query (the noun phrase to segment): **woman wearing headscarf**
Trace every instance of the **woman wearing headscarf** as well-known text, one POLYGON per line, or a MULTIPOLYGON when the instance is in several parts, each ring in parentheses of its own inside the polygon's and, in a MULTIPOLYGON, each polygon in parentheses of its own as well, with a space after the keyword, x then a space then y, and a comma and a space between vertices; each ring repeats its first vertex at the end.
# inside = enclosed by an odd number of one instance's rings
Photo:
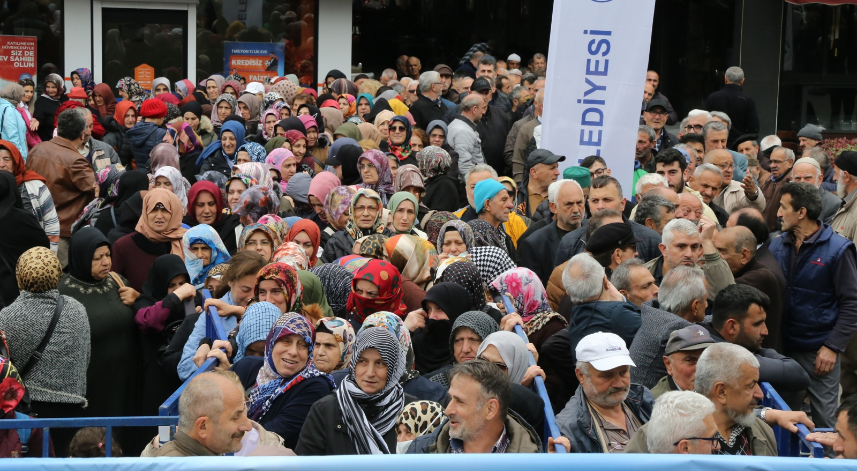
POLYGON ((111 89, 108 84, 103 83, 94 86, 92 94, 92 99, 99 114, 103 119, 114 114, 117 104, 117 102, 111 89))
MULTIPOLYGON (((509 295, 516 312, 520 316, 525 334, 538 350, 545 341, 555 333, 567 327, 568 323, 561 315, 553 311, 550 307, 545 289, 538 276, 529 269, 521 267, 508 270, 499 275, 490 283, 490 288, 494 296, 509 295)), ((511 326, 506 326, 506 330, 510 330, 511 326)))
POLYGON ((104 208, 110 207, 116 199, 118 192, 118 184, 120 176, 125 173, 124 167, 119 164, 112 164, 95 173, 96 183, 99 189, 98 196, 87 205, 78 217, 72 224, 71 229, 73 233, 83 227, 92 226, 97 224, 99 215, 104 208))
POLYGON ((291 106, 294 101, 295 95, 297 94, 298 86, 288 80, 280 80, 272 86, 271 91, 280 95, 283 99, 285 103, 291 106))
POLYGON ((208 147, 213 141, 217 140, 217 136, 214 131, 214 127, 211 120, 203 111, 202 104, 194 101, 185 104, 181 109, 182 115, 185 122, 191 126, 193 131, 198 135, 203 147, 208 147))
MULTIPOLYGON (((456 220, 459 219, 451 212, 441 211, 431 211, 429 215, 422 222, 429 242, 433 244, 437 244, 437 239, 444 224, 452 220, 456 220)), ((439 253, 441 252, 441 247, 436 247, 439 253)))
POLYGON ((367 93, 362 93, 357 96, 356 105, 356 112, 359 117, 363 118, 369 113, 370 113, 374 104, 374 98, 371 94, 367 93))
POLYGON ((125 77, 119 81, 116 86, 118 94, 122 99, 132 101, 137 107, 144 100, 147 94, 135 79, 131 77, 125 77))
POLYGON ((190 279, 190 283, 197 289, 202 289, 208 276, 208 272, 215 266, 222 263, 228 263, 231 257, 216 231, 210 226, 206 224, 199 224, 186 232, 182 240, 185 263, 190 279))
POLYGON ((419 309, 425 294, 426 289, 431 286, 432 278, 432 269, 438 266, 438 255, 433 245, 419 237, 403 234, 389 238, 385 243, 390 262, 402 273, 403 289, 403 301, 410 312, 419 309))
POLYGON ((253 163, 264 164, 267 154, 263 146, 254 142, 246 141, 238 150, 236 157, 236 164, 253 163))
POLYGON ((133 102, 129 100, 125 100, 115 105, 115 111, 109 115, 102 115, 102 121, 105 132, 102 141, 112 147, 116 151, 120 158, 121 163, 126 167, 130 167, 133 156, 128 138, 125 133, 135 125, 137 121, 137 111, 133 102))
POLYGON ((401 283, 401 276, 398 270, 391 263, 379 260, 370 259, 361 267, 356 270, 352 279, 352 290, 347 304, 348 320, 358 329, 368 315, 381 311, 388 311, 402 317, 406 314, 406 307, 402 302, 403 293, 401 283))
POLYGON ((350 122, 346 122, 340 126, 336 129, 333 136, 335 140, 337 140, 343 137, 354 139, 355 141, 359 141, 364 139, 363 135, 358 126, 358 125, 350 122))
POLYGON ((187 210, 187 195, 190 188, 189 182, 182 176, 180 171, 173 167, 169 166, 165 166, 157 170, 153 176, 153 188, 163 188, 173 192, 178 197, 182 204, 183 217, 187 210))
POLYGON ((220 131, 224 124, 227 117, 234 114, 237 114, 237 102, 236 98, 229 94, 221 94, 215 101, 212 108, 211 119, 214 129, 215 134, 220 134, 220 131))
POLYGON ((334 168, 336 176, 339 178, 343 185, 357 185, 361 183, 361 173, 358 166, 358 162, 364 151, 356 142, 349 138, 339 138, 331 147, 327 164, 334 168))
MULTIPOLYGON (((28 391, 33 412, 44 418, 78 417, 83 415, 86 404, 86 372, 90 358, 90 328, 85 308, 76 300, 67 296, 61 296, 57 289, 62 275, 62 268, 55 254, 45 247, 35 247, 26 251, 18 258, 15 268, 20 295, 0 312, 0 328, 6 335, 12 362, 20 366, 19 373, 28 391), (45 336, 60 301, 62 304, 54 330, 40 358, 33 357, 37 346, 45 336)), ((75 430, 58 429, 50 434, 57 453, 64 455, 65 449, 75 430)))
POLYGON ((34 247, 41 247, 48 248, 50 244, 48 237, 36 218, 34 218, 33 213, 24 209, 20 192, 17 188, 16 177, 12 173, 0 171, 0 226, 8 229, 0 232, 0 277, 0 291, 4 305, 10 305, 18 295, 18 288, 15 282, 15 263, 24 252, 34 247))
POLYGON ((386 248, 386 243, 388 239, 384 234, 372 234, 371 235, 358 239, 355 243, 353 250, 354 253, 362 257, 389 262, 389 255, 386 248))
POLYGON ((284 263, 298 270, 309 270, 309 260, 301 246, 294 242, 283 242, 273 253, 272 258, 272 262, 280 263, 284 263))
POLYGON ((89 403, 87 409, 89 415, 99 417, 118 417, 138 415, 136 399, 139 386, 135 369, 127 367, 138 362, 139 345, 133 307, 139 293, 126 285, 127 281, 120 277, 111 276, 112 261, 109 242, 101 232, 92 227, 86 227, 73 234, 70 244, 68 273, 63 276, 58 287, 59 293, 77 300, 85 309, 90 330, 91 344, 91 354, 86 376, 86 397, 89 403))
MULTIPOLYGON (((252 357, 265 358, 265 342, 271 329, 275 323, 282 315, 279 308, 268 302, 257 302, 247 307, 239 325, 235 337, 237 349, 232 360, 234 366, 229 368, 237 373, 243 369, 235 366, 245 357, 252 357)), ((253 374, 250 378, 248 389, 252 388, 257 378, 253 374)))
POLYGON ((92 76, 92 72, 86 68, 80 68, 71 72, 70 75, 73 87, 81 87, 89 94, 94 88, 96 86, 92 76))
POLYGON ((307 131, 305 126, 301 120, 297 117, 290 117, 281 120, 274 126, 275 135, 285 137, 288 131, 292 130, 299 131, 301 135, 306 136, 307 131))
POLYGON ((238 243, 238 252, 249 251, 253 251, 259 253, 268 263, 272 258, 273 252, 280 244, 278 236, 273 229, 263 224, 254 223, 244 227, 240 235, 238 243))
POLYGON ((467 223, 472 229, 474 234, 476 246, 482 247, 493 246, 505 250, 506 246, 498 231, 486 221, 479 219, 474 219, 467 223))
POLYGON ((474 232, 469 225, 459 220, 451 220, 442 227, 437 240, 437 246, 440 250, 442 259, 467 256, 476 264, 483 280, 493 280, 502 273, 516 267, 506 251, 493 246, 476 246, 474 232))
POLYGON ((332 83, 329 88, 331 94, 337 99, 340 95, 352 95, 352 97, 358 95, 358 88, 356 84, 345 78, 339 78, 332 83))
MULTIPOLYGON (((29 149, 42 142, 37 133, 30 128, 32 115, 27 105, 21 106, 25 93, 24 87, 17 83, 9 83, 0 90, 0 97, 8 101, 21 117, 23 122, 23 129, 20 136, 16 140, 19 146, 26 151, 29 149)), ((15 129, 19 131, 21 127, 20 123, 16 123, 15 129)), ((11 134, 6 138, 11 139, 11 134)))
POLYGON ((394 178, 393 187, 395 192, 407 192, 412 194, 417 200, 417 214, 415 226, 419 226, 420 223, 430 211, 423 203, 422 199, 425 194, 424 178, 417 167, 413 165, 408 164, 400 166, 394 178))
MULTIPOLYGON (((262 104, 262 108, 267 111, 271 109, 274 104, 278 102, 284 102, 283 97, 278 93, 272 91, 267 93, 263 97, 262 104)), ((280 119, 278 114, 278 121, 280 119)))
POLYGON ((263 216, 267 214, 272 214, 276 215, 279 207, 279 200, 273 190, 266 186, 254 185, 249 188, 242 193, 240 198, 233 208, 233 213, 239 215, 242 224, 247 225, 255 223, 263 216))
POLYGON ((182 213, 182 204, 175 194, 167 190, 159 188, 148 191, 143 199, 142 213, 134 232, 119 239, 113 244, 113 259, 115 271, 127 279, 130 286, 139 291, 148 276, 150 268, 157 258, 163 255, 172 253, 180 258, 184 255, 181 241, 186 229, 181 227, 182 213))
POLYGON ((389 152, 393 153, 397 158, 400 166, 408 164, 417 165, 416 155, 411 152, 410 140, 412 136, 411 124, 405 116, 395 116, 390 119, 388 126, 388 134, 389 152))
POLYGON ((427 291, 421 304, 422 312, 411 312, 404 323, 413 331, 413 343, 416 356, 416 369, 425 374, 435 371, 446 365, 451 364, 453 359, 450 347, 450 336, 453 324, 459 316, 469 309, 469 296, 466 289, 456 283, 438 283, 427 291))
POLYGON ((381 196, 382 204, 386 205, 389 197, 394 193, 392 185, 392 175, 386 155, 382 152, 377 150, 370 150, 363 153, 358 160, 358 168, 361 174, 362 180, 362 188, 373 190, 381 196))
POLYGON ((265 339, 265 357, 246 357, 235 365, 234 369, 244 384, 255 385, 250 393, 248 417, 264 426, 269 431, 276 433, 282 437, 287 448, 295 448, 298 437, 313 403, 330 393, 334 388, 332 379, 326 374, 319 371, 313 364, 315 330, 306 318, 295 312, 284 313, 276 322, 265 339))
POLYGON ((335 131, 346 121, 341 111, 336 107, 324 107, 319 110, 324 122, 324 127, 323 131, 332 142, 335 131))
POLYGON ((158 77, 152 80, 151 85, 152 95, 156 96, 167 93, 170 93, 171 85, 170 80, 165 77, 158 77))
POLYGON ((281 120, 279 112, 273 109, 266 109, 262 113, 257 127, 258 131, 255 135, 246 137, 247 139, 262 145, 264 146, 272 138, 276 136, 275 129, 275 125, 281 120))
MULTIPOLYGON (((101 204, 97 215, 92 216, 95 218, 94 226, 107 236, 111 230, 120 226, 121 208, 132 196, 137 195, 142 191, 147 191, 149 186, 149 179, 144 171, 126 171, 120 173, 113 183, 109 184, 110 178, 105 179, 104 183, 109 185, 102 189, 98 193, 106 196, 101 204)), ((133 219, 135 226, 139 216, 139 212, 133 219)))
POLYGON ((261 109, 261 105, 259 100, 254 94, 246 93, 240 96, 237 100, 238 113, 245 121, 246 136, 254 136, 257 134, 259 125, 259 117, 261 109))
POLYGON ((284 242, 293 242, 299 245, 307 256, 310 268, 314 267, 319 264, 317 255, 321 240, 321 234, 317 225, 309 220, 303 219, 290 228, 288 233, 285 238, 284 242))
MULTIPOLYGON (((432 372, 425 373, 427 377, 432 381, 442 384, 448 388, 449 384, 448 373, 454 364, 476 359, 479 346, 486 337, 499 330, 498 324, 492 317, 481 311, 466 311, 458 316, 452 323, 446 345, 449 353, 449 363, 432 372)), ((440 359, 439 355, 436 360, 440 359)))
POLYGON ((459 205, 458 183, 449 174, 451 158, 448 152, 442 148, 433 145, 425 148, 417 154, 417 160, 420 172, 425 178, 425 194, 422 201, 428 208, 439 211, 455 211, 459 205))
POLYGON ((285 263, 275 262, 267 265, 260 270, 256 277, 255 294, 258 300, 272 303, 280 309, 282 313, 299 310, 303 287, 296 269, 285 263))
POLYGON ((181 119, 178 119, 168 125, 173 133, 175 133, 174 144, 177 148, 180 157, 179 162, 181 172, 183 177, 189 182, 195 183, 197 180, 196 176, 200 173, 200 168, 196 164, 203 150, 203 145, 199 136, 195 133, 190 125, 181 119))
POLYGON ((64 81, 58 74, 50 74, 45 78, 44 87, 44 92, 36 101, 30 126, 30 129, 38 132, 40 139, 44 142, 51 140, 55 129, 54 120, 55 113, 62 103, 69 100, 65 93, 64 81))
POLYGON ((316 367, 321 371, 328 374, 339 371, 346 371, 351 361, 352 352, 356 337, 354 330, 350 323, 344 319, 336 317, 326 317, 321 319, 317 326, 315 343, 314 358, 316 367))
POLYGON ((217 75, 213 75, 206 79, 204 86, 205 86, 207 96, 210 101, 210 104, 214 104, 216 99, 220 96, 222 86, 224 85, 225 79, 223 76, 217 75))
MULTIPOLYGON (((394 112, 389 110, 381 110, 374 118, 373 122, 375 126, 381 134, 382 141, 380 144, 382 150, 387 150, 389 147, 389 136, 390 138, 389 130, 390 120, 396 116, 394 112)), ((378 109, 378 106, 374 107, 378 109)))
POLYGON ((527 346, 521 337, 515 333, 501 330, 486 337, 480 345, 476 355, 494 364, 503 364, 505 368, 501 368, 508 374, 510 382, 530 387, 535 375, 528 375, 528 369, 532 368, 541 371, 538 366, 529 366, 527 346))
POLYGON ((232 214, 225 214, 221 191, 214 183, 207 181, 199 181, 192 186, 188 194, 188 210, 183 222, 191 227, 203 224, 211 227, 219 236, 228 253, 235 253, 237 249, 237 238, 235 234, 236 227, 240 225, 239 216, 232 214))
POLYGON ((221 95, 229 95, 236 99, 243 94, 244 86, 233 76, 229 76, 226 80, 221 87, 221 95))
MULTIPOLYGON (((8 141, 0 140, 0 170, 4 170, 14 176, 14 184, 13 191, 17 193, 17 198, 7 200, 6 204, 11 211, 16 199, 20 199, 24 208, 27 208, 50 241, 50 249, 56 252, 59 240, 59 222, 51 193, 46 185, 46 179, 32 170, 28 170, 17 146, 8 141)), ((10 265, 17 257, 9 261, 10 265)))
POLYGON ((332 172, 320 172, 311 181, 308 193, 308 201, 310 205, 315 213, 315 217, 312 218, 322 233, 321 245, 325 245, 330 235, 324 232, 330 226, 324 208, 324 203, 329 193, 335 188, 341 185, 340 181, 332 172))
POLYGON ((294 452, 301 456, 319 455, 390 454, 395 451, 396 437, 396 421, 406 402, 412 402, 412 396, 406 395, 399 381, 406 368, 406 360, 396 337, 387 329, 374 328, 366 330, 357 336, 348 375, 343 381, 335 395, 329 395, 312 405, 294 452), (387 367, 379 369, 379 363, 387 367))
MULTIPOLYGON (((357 191, 351 199, 349 217, 345 225, 345 229, 337 232, 332 236, 326 245, 322 257, 323 262, 328 263, 344 256, 352 254, 355 242, 361 238, 373 234, 383 234, 388 236, 393 235, 385 227, 382 221, 383 207, 380 196, 373 190, 364 188, 357 191)), ((328 218, 329 222, 334 219, 329 211, 328 218)), ((337 222, 340 217, 336 217, 337 222)))
POLYGON ((325 135, 321 134, 317 121, 309 115, 304 115, 299 117, 304 124, 307 131, 307 149, 302 162, 312 168, 314 172, 318 173, 324 170, 328 155, 330 139, 325 135))
POLYGON ((476 265, 471 261, 464 259, 459 260, 454 260, 442 270, 438 270, 439 274, 435 281, 436 283, 447 282, 453 282, 462 286, 467 290, 470 297, 470 310, 486 310, 486 288, 476 265))
POLYGON ((205 148, 196 163, 200 168, 202 173, 211 170, 219 171, 228 177, 231 177, 232 168, 235 164, 238 148, 244 144, 244 127, 237 121, 230 121, 225 123, 220 131, 220 139, 205 147, 205 148))
POLYGON ((381 144, 382 138, 380 131, 371 123, 367 123, 358 124, 357 126, 362 136, 361 140, 368 140, 372 142, 377 146, 381 144))
POLYGON ((407 404, 397 420, 396 431, 397 429, 397 454, 406 454, 411 443, 417 438, 421 436, 430 434, 443 423, 445 418, 444 411, 444 406, 436 402, 422 400, 407 404))
POLYGON ((416 228, 417 222, 418 200, 412 193, 401 191, 391 196, 387 206, 391 214, 393 231, 397 234, 411 234, 423 238, 427 237, 424 232, 416 228))

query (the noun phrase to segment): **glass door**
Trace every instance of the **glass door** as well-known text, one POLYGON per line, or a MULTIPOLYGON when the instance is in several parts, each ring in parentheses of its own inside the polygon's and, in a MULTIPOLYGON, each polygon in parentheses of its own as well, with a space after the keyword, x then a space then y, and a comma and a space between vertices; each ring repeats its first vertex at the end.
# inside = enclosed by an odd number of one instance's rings
POLYGON ((187 77, 188 11, 171 9, 142 9, 108 8, 104 7, 102 13, 102 81, 113 87, 122 78, 128 76, 135 78, 147 90, 153 77, 167 77, 172 84, 187 77))

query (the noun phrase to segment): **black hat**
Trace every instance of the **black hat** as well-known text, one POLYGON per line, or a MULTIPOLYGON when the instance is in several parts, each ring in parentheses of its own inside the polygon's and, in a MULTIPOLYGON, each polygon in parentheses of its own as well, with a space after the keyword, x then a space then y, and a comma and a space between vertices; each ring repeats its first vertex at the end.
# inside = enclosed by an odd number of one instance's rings
POLYGON ((757 135, 753 134, 745 134, 740 136, 732 143, 733 150, 737 151, 738 146, 743 143, 747 141, 756 141, 757 139, 757 135))
POLYGON ((546 149, 537 149, 529 154, 526 163, 526 168, 531 168, 537 164, 553 165, 553 163, 565 161, 565 156, 556 155, 546 149))
POLYGON ((665 101, 658 99, 651 99, 647 104, 645 111, 649 111, 653 108, 657 106, 661 107, 665 110, 667 110, 667 106, 665 101))
POLYGON ((480 77, 475 80, 472 84, 470 88, 471 92, 479 92, 485 90, 490 90, 491 86, 487 79, 480 77))
POLYGON ((623 222, 621 223, 613 223, 604 225, 597 229, 592 235, 586 245, 585 250, 594 255, 598 255, 617 248, 634 244, 642 240, 636 237, 630 224, 623 222))
POLYGON ((837 169, 843 170, 847 172, 852 175, 857 175, 857 152, 853 151, 842 151, 839 155, 835 160, 834 164, 837 169))

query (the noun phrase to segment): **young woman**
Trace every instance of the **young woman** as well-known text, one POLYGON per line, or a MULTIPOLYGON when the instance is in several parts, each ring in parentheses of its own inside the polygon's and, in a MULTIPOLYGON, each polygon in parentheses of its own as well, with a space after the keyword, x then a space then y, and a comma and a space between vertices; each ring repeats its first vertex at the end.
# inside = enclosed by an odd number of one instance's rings
POLYGON ((170 93, 170 80, 164 77, 159 77, 152 80, 152 95, 156 96, 167 93, 170 93))
POLYGON ((401 191, 391 196, 387 206, 391 214, 392 220, 392 228, 395 234, 411 234, 423 238, 427 237, 424 232, 416 228, 418 207, 419 208, 418 200, 412 193, 401 191))
POLYGON ((299 167, 304 166, 304 159, 307 154, 307 141, 306 135, 297 130, 288 130, 285 135, 286 139, 291 143, 291 151, 295 157, 299 167))
POLYGON ((237 98, 237 104, 238 114, 244 118, 245 122, 246 136, 255 136, 258 131, 258 124, 261 104, 258 98, 252 94, 246 93, 237 98))
POLYGON ((293 242, 299 245, 307 256, 310 268, 314 267, 319 263, 318 256, 318 251, 321 241, 321 233, 317 224, 307 219, 302 219, 293 225, 286 236, 284 242, 293 242))
POLYGON ((108 84, 102 83, 95 86, 91 96, 102 120, 107 117, 113 115, 117 106, 117 102, 111 89, 108 84))
POLYGON ((184 122, 190 125, 193 131, 199 138, 203 147, 206 147, 214 141, 217 140, 217 136, 214 132, 214 126, 209 117, 204 114, 200 103, 192 101, 185 104, 181 109, 184 122))
POLYGON ((32 76, 28 74, 22 74, 19 78, 18 84, 22 86, 24 90, 23 96, 18 106, 25 109, 28 114, 28 119, 32 119, 32 114, 34 110, 35 100, 34 101, 35 93, 35 84, 32 76))
POLYGON ((44 87, 44 92, 36 102, 30 126, 30 130, 37 131, 40 138, 43 142, 53 139, 54 123, 54 117, 55 113, 61 104, 69 99, 65 94, 64 81, 58 74, 50 74, 45 78, 44 87))
POLYGON ((229 178, 226 183, 226 189, 227 205, 226 209, 230 214, 234 214, 235 207, 244 191, 245 191, 252 186, 257 184, 258 182, 245 175, 236 174, 229 178))
POLYGON ((389 120, 388 131, 389 152, 395 155, 399 161, 399 165, 411 164, 416 165, 417 163, 415 155, 411 148, 410 141, 412 136, 412 132, 410 122, 405 116, 395 116, 389 120))
MULTIPOLYGON (((351 199, 350 214, 344 229, 334 234, 329 240, 325 247, 322 260, 327 263, 331 262, 341 257, 352 254, 355 242, 359 239, 372 234, 383 234, 389 236, 393 234, 383 226, 382 222, 383 208, 380 196, 373 190, 364 188, 357 191, 351 199)), ((339 220, 344 215, 343 211, 335 220, 339 220)), ((334 220, 329 212, 329 221, 334 220)))
POLYGON ((153 178, 153 188, 161 188, 169 190, 179 197, 182 205, 183 217, 187 210, 188 199, 187 197, 190 185, 187 181, 181 174, 179 170, 171 166, 163 166, 154 173, 153 178))
POLYGON ((296 159, 293 153, 289 150, 282 148, 275 148, 266 157, 265 162, 271 172, 272 178, 276 176, 277 183, 279 184, 281 192, 285 193, 289 182, 296 173, 297 168, 296 159))
POLYGON ((137 121, 137 111, 133 102, 129 100, 124 100, 116 105, 113 113, 109 115, 103 116, 103 124, 105 131, 103 138, 103 142, 113 147, 119 156, 122 164, 127 167, 130 167, 133 156, 130 143, 126 135, 126 131, 134 127, 137 121))

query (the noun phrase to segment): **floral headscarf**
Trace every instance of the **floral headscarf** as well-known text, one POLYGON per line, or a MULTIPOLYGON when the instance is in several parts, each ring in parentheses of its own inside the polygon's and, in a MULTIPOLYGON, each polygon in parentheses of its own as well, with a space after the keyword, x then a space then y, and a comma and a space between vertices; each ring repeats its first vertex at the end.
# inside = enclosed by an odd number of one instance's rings
MULTIPOLYGON (((242 193, 239 200, 233 209, 233 212, 241 216, 247 216, 252 222, 256 222, 263 216, 267 214, 276 214, 279 207, 279 199, 269 187, 258 185, 250 187, 242 193)), ((269 172, 267 177, 271 178, 269 172)))
POLYGON ((369 235, 377 233, 382 233, 384 229, 384 225, 382 220, 383 212, 383 204, 380 196, 374 191, 370 189, 360 188, 354 195, 351 201, 350 208, 351 213, 346 225, 345 229, 352 238, 356 240, 369 235), (358 226, 355 217, 355 211, 354 206, 361 196, 377 201, 379 206, 376 218, 371 228, 363 229, 358 226))
POLYGON ((366 265, 370 259, 368 258, 357 255, 348 255, 337 259, 336 263, 343 267, 350 273, 349 278, 349 285, 353 274, 359 269, 366 265))
POLYGON ((172 186, 173 193, 177 195, 181 201, 183 210, 186 211, 188 202, 188 194, 191 185, 189 183, 182 175, 180 171, 172 167, 165 166, 156 171, 153 177, 153 181, 162 176, 168 179, 172 186))
POLYGON ((351 187, 347 186, 337 186, 330 191, 324 201, 324 211, 329 224, 336 230, 344 230, 346 227, 340 227, 338 222, 340 217, 348 210, 350 209, 353 198, 357 191, 351 187))
POLYGON ((447 266, 440 277, 436 281, 437 283, 444 282, 452 282, 460 285, 467 289, 470 298, 472 310, 483 310, 486 306, 485 286, 482 279, 477 266, 472 262, 462 258, 447 266))
POLYGON ((413 187, 420 189, 424 195, 425 189, 424 180, 422 175, 417 167, 411 164, 399 166, 394 182, 394 190, 397 192, 405 191, 406 188, 413 187))
MULTIPOLYGON (((263 109, 267 111, 271 109, 275 102, 279 100, 283 100, 283 97, 278 93, 272 91, 267 93, 263 96, 263 100, 262 105, 263 109)), ((280 118, 279 114, 277 112, 278 122, 280 118)), ((264 115, 262 118, 262 122, 264 122, 264 115)))
POLYGON ((451 158, 448 152, 440 147, 434 146, 427 146, 420 151, 417 155, 417 160, 420 172, 427 180, 440 175, 447 174, 451 164, 451 158))
POLYGON ((286 307, 287 311, 294 309, 302 294, 302 285, 298 276, 296 269, 287 264, 274 262, 264 266, 257 275, 254 293, 258 298, 260 282, 267 280, 271 280, 275 281, 283 288, 284 292, 286 307))
POLYGON ((272 262, 287 264, 297 270, 309 270, 309 261, 303 248, 297 244, 298 243, 286 241, 274 251, 272 258, 272 262))
POLYGON ((315 377, 322 377, 326 379, 332 390, 336 388, 332 378, 328 375, 320 372, 313 364, 313 358, 315 330, 308 320, 300 314, 292 312, 286 312, 274 324, 266 340, 265 347, 265 362, 257 375, 256 385, 250 394, 250 405, 248 409, 248 417, 257 421, 262 419, 277 397, 303 381, 315 377), (282 338, 289 335, 299 335, 307 345, 308 351, 307 362, 303 369, 294 376, 289 378, 283 377, 277 372, 272 353, 275 344, 282 338))
POLYGON ((228 263, 231 258, 218 233, 210 226, 206 224, 200 224, 185 232, 182 242, 186 267, 192 283, 196 289, 201 289, 204 285, 210 271, 214 267, 219 264, 228 263), (191 246, 198 243, 205 243, 211 250, 211 257, 208 265, 203 265, 203 260, 197 257, 191 250, 191 246))
POLYGON ((358 331, 358 335, 365 330, 371 328, 380 328, 385 329, 396 337, 400 346, 402 355, 406 357, 405 371, 399 381, 402 384, 409 380, 419 376, 419 372, 414 370, 414 354, 410 332, 400 317, 390 312, 383 311, 374 313, 367 317, 358 331))
POLYGON ((305 219, 301 219, 290 228, 284 240, 290 242, 291 242, 302 232, 306 233, 313 245, 313 249, 312 254, 309 258, 309 264, 312 268, 317 262, 317 255, 321 240, 321 233, 317 224, 311 220, 305 219))
POLYGON ((254 223, 244 227, 239 237, 238 248, 239 252, 245 250, 246 243, 254 232, 259 231, 265 234, 270 241, 273 251, 273 247, 277 247, 279 243, 277 239, 277 236, 271 228, 262 224, 254 223))
POLYGON ((75 73, 81 78, 81 86, 87 92, 87 96, 91 94, 95 87, 95 82, 94 82, 92 74, 90 70, 86 68, 79 68, 72 72, 74 75, 75 73))
POLYGON ((433 245, 420 237, 404 234, 400 234, 390 238, 385 242, 390 261, 400 271, 402 275, 416 284, 424 291, 432 279, 432 268, 438 267, 439 261, 438 253, 433 245))
POLYGON ((288 80, 282 80, 273 85, 271 92, 275 93, 282 97, 285 103, 291 105, 294 101, 294 99, 297 93, 298 86, 288 80))
POLYGON ((457 220, 452 220, 446 223, 441 227, 437 240, 437 244, 438 252, 442 252, 446 233, 451 230, 457 231, 464 242, 467 250, 469 251, 475 247, 475 239, 472 228, 468 224, 463 221, 455 219, 457 220))
POLYGON ((389 147, 389 151, 395 155, 400 162, 408 158, 411 154, 410 140, 412 136, 412 129, 409 120, 404 116, 395 116, 390 119, 388 126, 393 126, 394 122, 402 123, 406 129, 406 135, 405 139, 401 145, 392 144, 391 137, 388 138, 389 147))
POLYGON ((391 263, 378 260, 370 259, 363 266, 356 270, 352 279, 352 290, 346 307, 350 314, 356 322, 361 324, 367 316, 379 311, 390 311, 402 317, 406 314, 406 307, 402 302, 403 292, 400 273, 391 263), (354 291, 359 280, 369 281, 378 287, 379 293, 377 298, 372 299, 361 296, 354 291))
POLYGON ((285 220, 275 214, 268 214, 259 218, 257 222, 258 224, 262 224, 270 228, 277 237, 278 241, 277 245, 281 244, 285 239, 289 231, 289 227, 285 220))
POLYGON ((245 151, 249 154, 252 163, 264 163, 267 153, 262 145, 254 142, 246 142, 238 148, 238 151, 245 151))
POLYGON ((491 282, 491 286, 497 293, 505 295, 507 293, 511 294, 511 300, 517 313, 521 315, 525 323, 536 314, 552 311, 548 301, 546 292, 542 283, 536 274, 527 268, 519 267, 504 272, 491 282))
POLYGON ((239 175, 246 176, 255 181, 257 185, 273 189, 274 183, 269 171, 264 163, 254 162, 248 162, 237 165, 233 167, 233 175, 239 175))
MULTIPOLYGON (((424 228, 427 235, 427 240, 432 243, 436 243, 441 232, 442 227, 449 221, 458 219, 452 212, 438 211, 432 214, 429 219, 424 228)), ((437 246, 438 252, 442 252, 442 244, 441 246, 437 246)))
MULTIPOLYGON (((356 337, 353 327, 348 321, 337 317, 326 317, 321 319, 318 328, 319 331, 324 330, 328 331, 339 345, 340 349, 340 360, 333 371, 337 371, 345 369, 349 366, 356 337)), ((330 266, 329 264, 324 266, 330 266)))
POLYGON ((379 194, 388 195, 392 195, 394 192, 392 184, 392 175, 386 155, 378 149, 371 149, 364 152, 358 160, 357 167, 359 173, 359 165, 365 160, 376 168, 378 176, 378 181, 374 184, 370 185, 363 183, 359 186, 373 190, 379 194))
POLYGON ((484 220, 480 219, 475 219, 468 222, 468 224, 473 230, 475 238, 476 246, 480 247, 487 246, 493 246, 501 249, 506 250, 505 244, 498 231, 491 224, 484 220))
POLYGON ((386 249, 386 245, 387 237, 381 234, 373 234, 362 238, 357 241, 361 244, 360 246, 359 255, 363 257, 379 260, 390 259, 386 249))
POLYGON ((346 306, 351 289, 351 281, 353 273, 336 263, 328 263, 311 269, 312 272, 318 277, 322 284, 329 304, 334 313, 338 315, 343 312, 346 306))
POLYGON ((130 100, 139 105, 145 98, 147 94, 137 81, 131 77, 125 77, 117 83, 116 88, 122 90, 128 94, 130 100))
POLYGON ((234 76, 229 76, 227 80, 221 85, 221 94, 226 94, 225 89, 227 86, 232 87, 236 94, 236 95, 240 97, 244 91, 245 87, 241 85, 240 81, 235 79, 234 76))
POLYGON ((230 114, 235 114, 237 109, 237 100, 232 95, 226 94, 222 94, 217 97, 212 107, 211 118, 212 123, 216 126, 222 125, 223 123, 218 116, 217 109, 220 102, 225 101, 231 106, 232 110, 230 114))
POLYGON ((21 377, 10 359, 0 356, 0 409, 5 415, 14 410, 27 393, 21 377))

